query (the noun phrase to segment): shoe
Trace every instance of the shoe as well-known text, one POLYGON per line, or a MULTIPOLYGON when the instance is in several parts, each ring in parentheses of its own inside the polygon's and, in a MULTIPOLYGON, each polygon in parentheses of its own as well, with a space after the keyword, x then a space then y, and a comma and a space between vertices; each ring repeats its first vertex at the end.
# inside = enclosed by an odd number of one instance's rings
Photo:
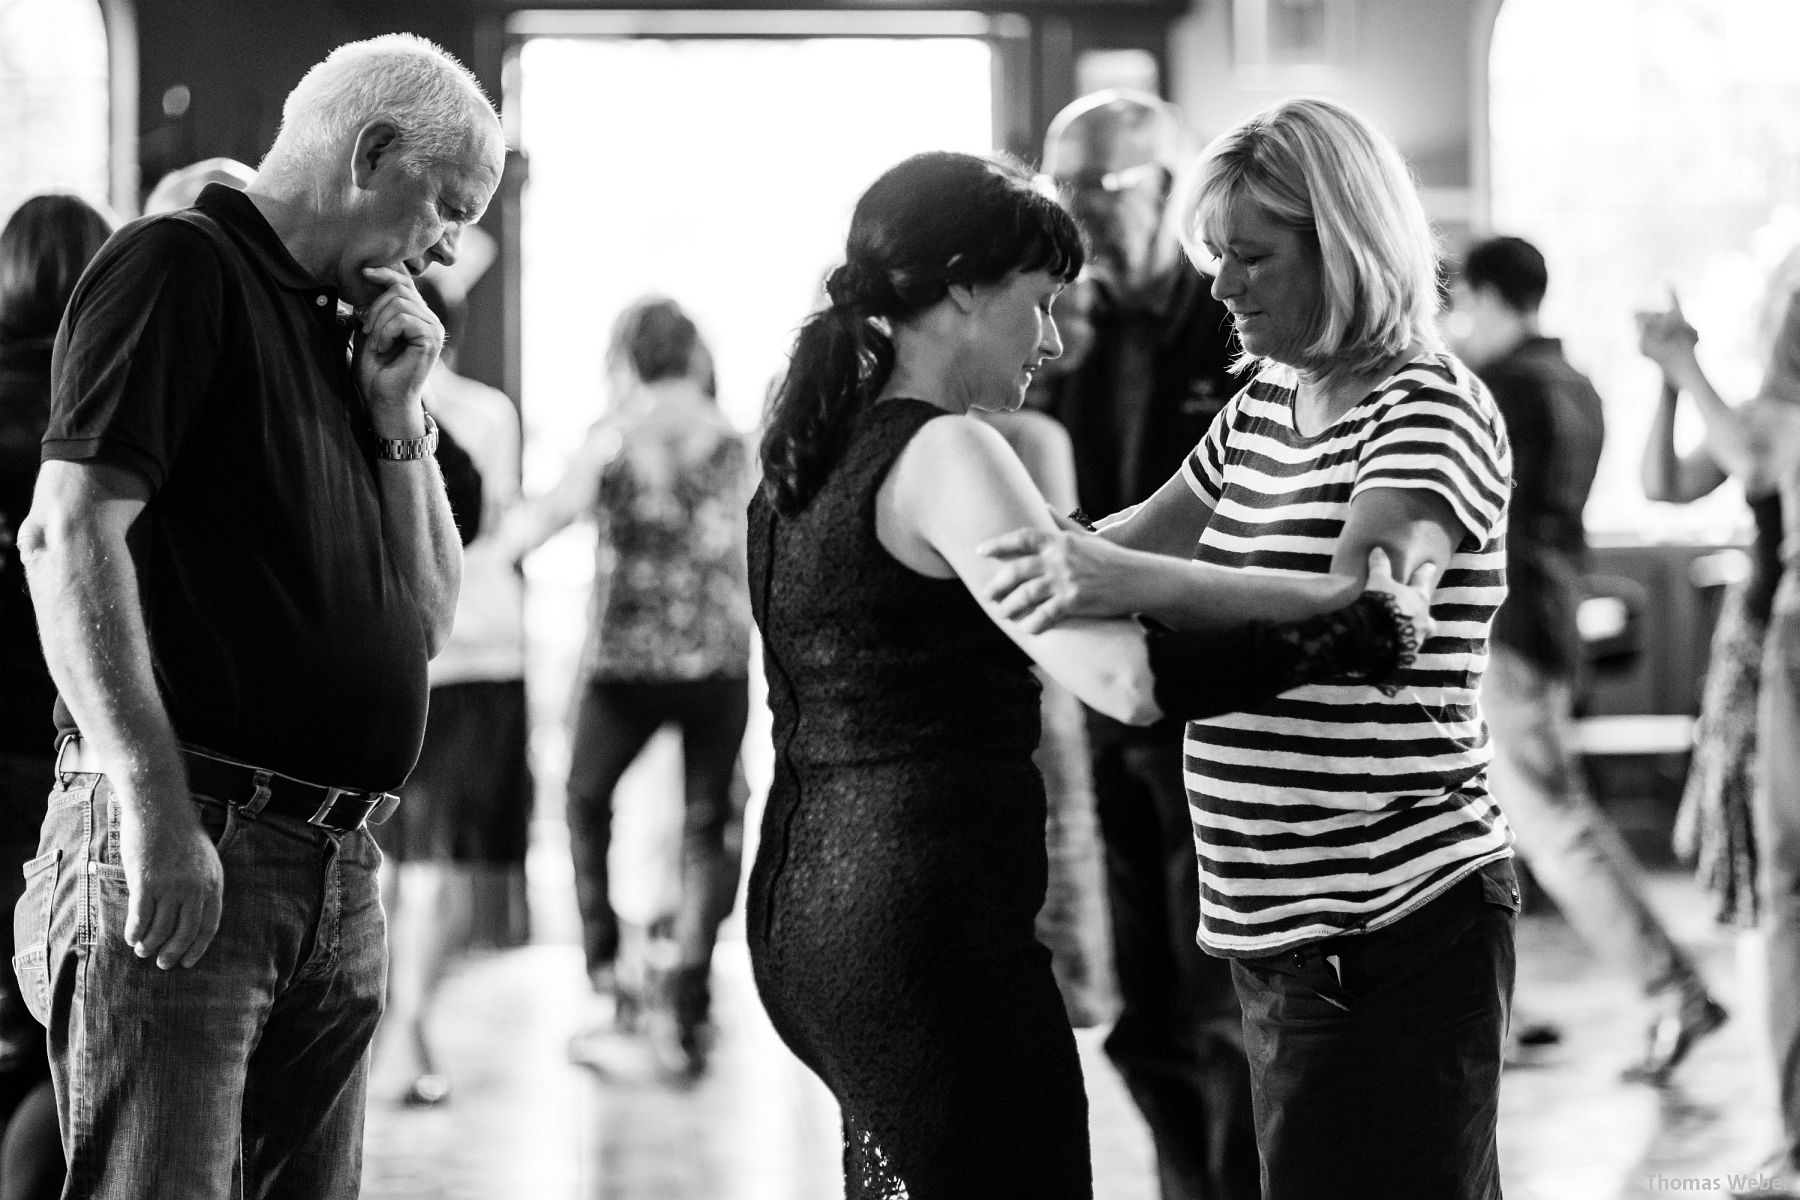
POLYGON ((400 1103, 406 1108, 425 1109, 438 1107, 450 1100, 451 1088, 447 1079, 435 1073, 427 1072, 416 1077, 402 1095, 400 1103))
POLYGON ((1720 1028, 1728 1018, 1728 1011, 1709 996, 1702 995, 1696 1004, 1683 1004, 1679 1010, 1663 1015, 1650 1026, 1644 1058, 1624 1071, 1624 1080, 1662 1087, 1699 1040, 1720 1028))

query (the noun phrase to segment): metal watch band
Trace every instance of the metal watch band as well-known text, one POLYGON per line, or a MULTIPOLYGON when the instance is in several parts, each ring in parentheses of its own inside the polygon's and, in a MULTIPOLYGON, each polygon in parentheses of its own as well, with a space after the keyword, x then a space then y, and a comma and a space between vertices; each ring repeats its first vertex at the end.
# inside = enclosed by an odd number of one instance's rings
POLYGON ((396 439, 382 438, 377 440, 377 458, 386 461, 413 461, 429 457, 434 454, 438 444, 439 436, 437 423, 429 413, 424 413, 426 431, 423 436, 407 439, 396 439))

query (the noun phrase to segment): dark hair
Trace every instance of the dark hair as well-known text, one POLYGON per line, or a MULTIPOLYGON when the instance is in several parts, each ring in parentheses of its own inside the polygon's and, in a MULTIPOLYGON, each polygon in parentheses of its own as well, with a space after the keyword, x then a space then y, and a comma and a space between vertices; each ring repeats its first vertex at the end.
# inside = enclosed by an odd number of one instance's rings
POLYGON ((54 336, 82 270, 111 234, 111 223, 103 213, 75 195, 45 194, 26 199, 0 230, 0 343, 54 336))
POLYGON ((1472 289, 1484 286, 1493 288, 1509 307, 1519 312, 1531 312, 1539 309, 1547 288, 1547 268, 1544 258, 1535 246, 1519 237, 1495 237, 1480 242, 1469 249, 1464 258, 1461 275, 1463 282, 1472 289))
POLYGON ((647 384, 689 375, 700 340, 696 325, 674 300, 658 297, 647 297, 634 302, 621 312, 613 327, 607 356, 609 363, 626 365, 640 381, 647 384))
POLYGON ((764 493, 778 511, 789 515, 805 507, 841 452, 855 414, 879 393, 894 367, 890 322, 914 315, 942 300, 951 286, 995 283, 1015 271, 1043 271, 1071 280, 1084 264, 1085 252, 1079 229, 1064 207, 1034 186, 1030 173, 1016 159, 932 151, 906 159, 883 174, 858 200, 846 241, 846 260, 825 280, 829 306, 807 318, 799 330, 789 366, 772 399, 761 449, 764 493))

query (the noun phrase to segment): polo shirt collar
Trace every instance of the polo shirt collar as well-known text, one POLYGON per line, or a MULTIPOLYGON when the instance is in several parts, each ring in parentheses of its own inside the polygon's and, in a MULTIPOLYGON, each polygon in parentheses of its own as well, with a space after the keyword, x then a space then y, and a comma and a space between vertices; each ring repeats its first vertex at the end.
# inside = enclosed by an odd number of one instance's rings
POLYGON ((337 329, 341 323, 339 308, 340 296, 337 287, 322 284, 297 262, 252 200, 242 191, 224 184, 214 183, 206 186, 195 201, 195 207, 227 228, 243 245, 258 268, 280 286, 305 295, 307 305, 321 324, 337 329))

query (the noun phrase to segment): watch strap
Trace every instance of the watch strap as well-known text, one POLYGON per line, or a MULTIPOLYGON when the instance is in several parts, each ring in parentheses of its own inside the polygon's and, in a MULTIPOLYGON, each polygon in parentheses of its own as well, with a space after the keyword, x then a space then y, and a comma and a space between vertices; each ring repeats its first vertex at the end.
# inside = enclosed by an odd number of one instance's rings
POLYGON ((423 414, 426 431, 422 437, 401 439, 377 438, 377 456, 379 460, 403 462, 428 458, 435 453, 439 439, 438 425, 428 412, 423 414))

